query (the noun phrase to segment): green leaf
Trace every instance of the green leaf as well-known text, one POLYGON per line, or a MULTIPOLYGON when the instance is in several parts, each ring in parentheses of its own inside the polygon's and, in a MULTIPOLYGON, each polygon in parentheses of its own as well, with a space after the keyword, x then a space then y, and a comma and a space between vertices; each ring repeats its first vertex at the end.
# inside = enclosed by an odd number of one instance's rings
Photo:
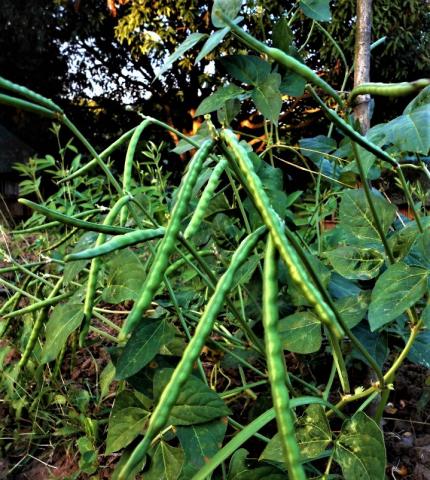
POLYGON ((145 480, 175 480, 179 478, 184 462, 184 453, 182 449, 170 446, 165 441, 160 441, 153 456, 149 470, 144 473, 145 480))
POLYGON ((333 267, 337 272, 346 278, 351 279, 367 280, 376 277, 384 263, 385 257, 383 253, 373 248, 363 248, 351 246, 345 246, 326 252, 326 255, 333 267))
POLYGON ((220 11, 231 20, 234 20, 237 16, 241 8, 242 4, 242 0, 215 0, 212 9, 211 15, 211 19, 213 26, 217 28, 221 28, 225 27, 225 23, 216 13, 220 11))
MULTIPOLYGON (((340 225, 360 244, 378 245, 382 243, 375 225, 375 223, 363 189, 352 189, 346 191, 342 197, 339 212, 340 225)), ((380 195, 372 194, 372 199, 376 209, 384 233, 386 233, 393 222, 396 214, 396 208, 392 205, 380 195)))
POLYGON ((211 458, 216 454, 222 444, 228 423, 221 419, 217 419, 210 422, 196 425, 186 426, 177 426, 176 433, 181 445, 185 452, 185 465, 183 475, 184 478, 190 478, 211 458))
MULTIPOLYGON (((194 376, 190 376, 181 390, 169 417, 168 424, 175 425, 192 425, 200 423, 204 423, 217 418, 228 415, 231 413, 223 401, 216 392, 212 390, 200 380, 194 376)), ((166 368, 157 371, 154 377, 154 397, 158 400, 162 391, 173 373, 173 369, 166 368)))
POLYGON ((408 104, 404 110, 403 114, 409 114, 425 105, 426 105, 430 104, 430 86, 427 86, 427 87, 420 91, 420 93, 408 104))
POLYGON ((220 44, 224 38, 230 31, 230 27, 226 27, 217 31, 208 38, 203 46, 196 59, 195 64, 199 62, 220 44))
MULTIPOLYGON (((371 332, 365 322, 362 322, 353 329, 353 333, 360 342, 366 349, 379 366, 382 367, 389 353, 387 337, 387 333, 385 331, 375 332, 371 332)), ((360 360, 370 366, 367 359, 362 354, 359 350, 353 349, 351 353, 352 357, 360 360)))
POLYGON ((240 285, 244 285, 250 281, 253 274, 257 267, 260 260, 260 256, 258 254, 254 254, 249 257, 240 268, 236 272, 234 277, 234 281, 231 287, 232 292, 236 286, 240 285))
POLYGON ((188 37, 185 40, 167 59, 163 66, 158 72, 155 77, 156 79, 166 72, 172 65, 176 61, 186 52, 195 46, 199 42, 203 39, 209 35, 196 32, 197 33, 193 33, 188 37))
POLYGON ((336 142, 333 138, 322 135, 319 135, 314 137, 301 139, 299 142, 299 144, 303 154, 304 155, 309 158, 316 163, 320 161, 322 153, 329 153, 335 150, 337 146, 336 142))
POLYGON ((306 459, 316 457, 322 453, 332 441, 332 435, 328 421, 324 410, 321 405, 314 404, 307 407, 302 417, 298 419, 296 426, 296 434, 297 442, 301 452, 301 455, 306 459))
POLYGON ((425 268, 430 269, 430 229, 428 228, 422 233, 418 233, 412 247, 408 253, 408 255, 404 258, 404 262, 409 265, 413 265, 420 266, 425 268))
POLYGON ((314 20, 321 21, 331 21, 331 14, 330 9, 329 0, 300 0, 300 7, 304 14, 308 17, 314 20))
POLYGON ((233 84, 228 85, 223 87, 219 87, 213 94, 203 100, 198 107, 194 115, 195 117, 200 115, 204 115, 213 111, 215 111, 223 107, 228 100, 235 99, 241 96, 244 92, 244 90, 237 86, 233 84))
POLYGON ((119 393, 116 398, 109 420, 105 454, 107 455, 120 450, 128 445, 139 435, 143 433, 146 422, 149 416, 149 412, 144 409, 144 407, 132 393, 125 391, 119 393))
POLYGON ((418 108, 396 118, 386 124, 387 139, 402 151, 415 152, 427 155, 430 150, 430 104, 426 104, 418 108))
POLYGON ((228 74, 237 80, 243 83, 256 86, 264 82, 270 74, 271 70, 271 65, 266 61, 256 56, 250 55, 234 55, 230 56, 224 56, 219 61, 228 74))
POLYGON ((359 324, 366 314, 370 301, 370 292, 362 291, 358 295, 354 295, 341 298, 335 301, 336 306, 339 312, 349 328, 352 328, 359 324))
POLYGON ((235 451, 230 460, 228 472, 227 480, 236 480, 238 476, 243 473, 248 471, 246 464, 247 457, 249 453, 245 448, 240 448, 235 451))
POLYGON ((257 84, 251 95, 256 107, 262 114, 265 117, 278 126, 278 120, 282 105, 282 97, 279 89, 281 82, 281 76, 277 73, 271 73, 265 80, 257 84))
POLYGON ((282 79, 280 87, 280 91, 282 95, 288 95, 290 96, 301 97, 304 93, 305 88, 307 83, 305 79, 296 73, 291 71, 287 71, 286 73, 282 75, 282 79))
POLYGON ((237 99, 233 99, 231 100, 227 100, 223 106, 217 111, 217 116, 218 120, 223 127, 228 127, 236 116, 241 110, 241 102, 237 99))
POLYGON ((130 250, 123 250, 114 254, 108 264, 109 276, 108 274, 107 285, 102 294, 102 299, 108 303, 117 304, 127 300, 132 300, 136 301, 139 297, 141 286, 145 278, 146 274, 145 270, 138 256, 130 250))
POLYGON ((288 53, 292 44, 294 36, 292 31, 288 23, 287 18, 283 17, 274 25, 272 36, 273 46, 284 51, 288 53))
POLYGON ((390 266, 378 279, 372 292, 371 301, 369 309, 369 322, 372 332, 398 317, 407 309, 416 303, 428 290, 428 284, 429 270, 418 267, 411 267, 401 262, 390 266))
POLYGON ((279 334, 283 343, 283 348, 292 352, 304 354, 316 352, 320 349, 322 340, 321 327, 321 321, 312 313, 308 311, 293 314, 280 320, 279 325, 279 334))
POLYGON ((385 480, 386 455, 383 436, 382 432, 375 422, 362 412, 358 412, 350 419, 345 422, 342 427, 341 433, 335 444, 334 457, 335 461, 341 466, 343 476, 349 480, 385 480))
MULTIPOLYGON (((430 351, 429 347, 430 341, 430 331, 426 330, 419 333, 412 346, 408 354, 408 359, 412 362, 423 366, 428 369, 430 366, 430 351)), ((429 314, 426 315, 429 316, 429 314)))
POLYGON ((82 472, 90 475, 96 471, 98 467, 98 451, 94 447, 92 443, 88 437, 85 436, 80 438, 76 442, 79 450, 80 456, 79 463, 79 467, 82 472))
POLYGON ((99 403, 108 395, 110 387, 115 378, 115 368, 111 360, 103 370, 100 375, 99 388, 100 386, 100 392, 99 403))
POLYGON ((71 304, 67 303, 65 304, 57 305, 54 309, 46 325, 46 341, 42 353, 42 363, 50 362, 56 358, 65 344, 69 335, 80 326, 84 316, 82 304, 71 304))
POLYGON ((148 364, 160 350, 162 346, 169 342, 175 335, 175 329, 164 319, 161 320, 157 319, 144 318, 133 332, 116 364, 116 380, 122 380, 131 376, 136 373, 148 364))
POLYGON ((422 317, 424 325, 426 328, 430 329, 430 303, 428 303, 424 309, 422 313, 422 317))

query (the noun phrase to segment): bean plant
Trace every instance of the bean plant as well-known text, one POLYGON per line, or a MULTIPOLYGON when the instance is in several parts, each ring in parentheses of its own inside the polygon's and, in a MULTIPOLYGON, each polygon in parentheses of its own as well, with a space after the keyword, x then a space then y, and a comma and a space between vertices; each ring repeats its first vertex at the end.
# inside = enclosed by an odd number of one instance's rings
MULTIPOLYGON (((197 136, 190 137, 149 116, 99 154, 56 103, 23 87, 0 78, 0 103, 48 117, 74 135, 68 145, 77 156, 67 172, 63 149, 58 175, 59 192, 44 201, 37 177, 26 181, 24 193, 36 192, 38 203, 23 198, 19 201, 35 213, 22 227, 9 233, 18 245, 32 234, 39 240, 29 248, 35 258, 25 262, 23 252, 3 249, 2 285, 10 294, 1 307, 1 389, 16 421, 31 419, 36 436, 40 435, 38 411, 44 407, 52 434, 77 436, 80 472, 96 476, 104 455, 118 458, 112 479, 127 480, 143 473, 145 479, 304 479, 308 478, 385 479, 386 457, 381 420, 399 369, 406 360, 430 367, 429 328, 430 225, 423 190, 407 181, 406 169, 418 169, 430 177, 427 167, 429 149, 430 79, 394 84, 363 84, 349 92, 339 92, 306 65, 291 42, 287 44, 280 32, 293 33, 287 17, 274 24, 273 36, 262 42, 241 28, 240 1, 216 0, 211 14, 216 33, 207 39, 198 57, 208 56, 227 35, 234 35, 243 45, 242 53, 219 59, 231 79, 200 103, 196 115, 205 117, 197 136), (301 139, 297 146, 283 138, 280 117, 284 96, 301 96, 305 91, 327 119, 327 135, 301 139), (390 96, 415 95, 400 116, 361 135, 351 115, 356 95, 390 96), (174 151, 191 157, 179 186, 170 193, 162 165, 163 148, 147 142, 144 163, 138 161, 147 133, 154 128, 173 131, 180 141, 174 151), (109 356, 93 389, 77 392, 59 386, 79 354, 101 343, 109 356), (264 117, 263 148, 257 153, 242 133, 231 128, 245 103, 264 117), (281 165, 286 157, 294 168, 303 164, 315 183, 310 195, 286 183, 281 165), (381 175, 394 175, 406 199, 412 218, 404 217, 379 186, 381 175), (324 379, 296 371, 292 359, 307 365, 310 373, 321 360, 328 366, 324 379), (108 158, 126 147, 121 174, 108 158), (358 384, 353 373, 358 361, 370 374, 358 384), (324 218, 332 215, 338 220, 334 229, 324 229, 324 218), (218 359, 208 363, 210 353, 218 359)), ((164 70, 206 36, 194 32, 166 62, 164 70)), ((303 13, 318 22, 314 12, 302 6, 303 13)), ((26 447, 37 449, 36 438, 26 447)))

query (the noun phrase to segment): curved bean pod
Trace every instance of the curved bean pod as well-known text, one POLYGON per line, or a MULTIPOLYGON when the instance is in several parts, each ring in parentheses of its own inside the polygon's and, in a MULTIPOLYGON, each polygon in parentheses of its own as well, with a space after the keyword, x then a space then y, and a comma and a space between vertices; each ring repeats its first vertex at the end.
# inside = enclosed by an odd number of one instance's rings
POLYGON ((18 202, 42 214, 59 222, 77 227, 86 230, 102 233, 113 235, 123 234, 132 231, 132 229, 123 227, 115 227, 107 225, 93 223, 91 222, 80 220, 75 217, 71 217, 38 204, 26 199, 20 198, 18 202))
POLYGON ((165 228, 162 227, 155 229, 137 230, 121 235, 116 236, 110 240, 97 246, 75 253, 67 255, 64 260, 66 261, 72 261, 95 258, 142 242, 162 237, 165 232, 165 228))
POLYGON ((343 102, 336 90, 335 90, 311 69, 293 57, 287 54, 281 50, 276 48, 270 47, 256 39, 246 32, 229 18, 222 12, 222 11, 216 12, 222 19, 243 42, 252 48, 266 55, 285 67, 296 73, 314 85, 319 87, 334 98, 343 107, 343 102))
POLYGON ((3 315, 3 319, 6 319, 15 316, 31 313, 47 306, 54 305, 62 300, 67 298, 71 296, 75 292, 67 292, 57 296, 40 301, 18 310, 3 315))
POLYGON ((202 194, 198 202, 193 215, 183 234, 186 239, 194 235, 197 231, 203 219, 207 209, 213 197, 213 195, 219 183, 221 176, 227 165, 227 159, 221 159, 214 169, 202 194))
MULTIPOLYGON (((47 318, 49 304, 39 311, 35 321, 26 346, 18 365, 20 369, 25 367, 33 351, 43 325, 47 318)), ((63 277, 61 277, 50 293, 47 299, 51 299, 55 297, 60 289, 62 285, 63 281, 63 277)))
POLYGON ((271 236, 269 233, 265 255, 263 275, 263 322, 268 373, 270 381, 273 403, 276 414, 278 429, 289 476, 293 480, 307 480, 300 459, 300 451, 295 437, 294 418, 291 410, 289 394, 286 385, 286 370, 281 339, 278 330, 279 319, 278 304, 278 276, 276 260, 276 250, 271 236))
MULTIPOLYGON (((89 330, 97 284, 98 276, 102 263, 100 258, 97 257, 92 259, 89 273, 84 305, 84 317, 79 338, 79 342, 80 346, 83 346, 85 338, 89 330)), ((103 225, 110 226, 119 214, 124 205, 131 199, 128 195, 127 196, 120 198, 114 205, 104 219, 103 225)), ((100 248, 106 240, 106 233, 100 233, 95 244, 95 248, 100 248)))
POLYGON ((398 97, 412 94, 430 85, 430 79, 424 78, 411 82, 387 83, 363 83, 354 88, 350 94, 348 100, 350 104, 358 95, 365 95, 367 94, 377 96, 398 97))
POLYGON ((163 279, 163 276, 167 268, 170 254, 174 251, 175 241, 179 233, 182 221, 186 214, 187 209, 192 193, 193 188, 200 172, 204 161, 208 156, 214 145, 214 140, 206 140, 190 161, 187 172, 183 178, 180 186, 176 202, 174 207, 164 236, 159 245, 149 272, 142 288, 139 298, 124 323, 119 339, 124 340, 141 319, 144 312, 149 307, 153 297, 163 279))
MULTIPOLYGON (((108 157, 124 143, 132 136, 137 127, 135 127, 125 133, 102 152, 99 154, 99 158, 103 160, 108 157)), ((77 177, 81 176, 90 170, 94 167, 98 165, 98 161, 94 158, 83 166, 71 174, 64 178, 59 180, 57 183, 60 184, 65 182, 70 181, 77 177)))
POLYGON ((27 98, 45 107, 50 110, 52 110, 61 114, 63 113, 63 110, 56 104, 51 100, 25 87, 16 84, 0 76, 0 88, 11 91, 27 98))
POLYGON ((229 292, 236 273, 238 269, 248 257, 265 230, 265 226, 260 228, 245 238, 234 253, 230 265, 218 282, 215 291, 207 304, 194 333, 170 379, 163 391, 150 419, 144 438, 135 449, 119 473, 118 480, 128 480, 131 472, 143 459, 154 438, 165 425, 182 387, 191 373, 193 365, 199 356, 207 337, 211 333, 218 314, 222 307, 226 296, 229 292))
MULTIPOLYGON (((123 178, 123 194, 125 195, 129 193, 131 189, 132 171, 133 164, 136 148, 139 141, 141 135, 147 126, 151 124, 151 120, 147 119, 138 125, 133 134, 129 143, 127 151, 124 165, 123 178)), ((127 209, 123 208, 121 212, 120 219, 120 224, 123 225, 125 224, 127 213, 127 209)))
POLYGON ((59 120, 60 113, 53 111, 43 106, 33 103, 14 97, 8 95, 0 94, 0 104, 2 104, 17 108, 23 110, 38 114, 45 117, 55 120, 59 120))
POLYGON ((247 185, 256 207, 272 236, 275 245, 288 269, 290 276, 300 289, 305 297, 313 307, 323 323, 334 333, 336 331, 336 336, 340 336, 340 329, 332 309, 326 303, 318 289, 316 289, 307 272, 303 267, 301 260, 294 249, 290 244, 284 232, 284 227, 281 220, 270 204, 270 201, 263 187, 261 180, 257 175, 245 149, 239 143, 235 135, 231 130, 223 129, 220 134, 221 139, 227 144, 226 155, 231 154, 245 178, 247 185))

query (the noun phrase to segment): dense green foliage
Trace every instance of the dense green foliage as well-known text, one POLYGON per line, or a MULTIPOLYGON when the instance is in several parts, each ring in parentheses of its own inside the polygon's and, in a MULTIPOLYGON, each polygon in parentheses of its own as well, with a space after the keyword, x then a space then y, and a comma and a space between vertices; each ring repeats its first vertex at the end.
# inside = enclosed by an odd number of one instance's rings
MULTIPOLYGON (((190 137, 149 116, 100 154, 57 104, 25 88, 0 78, 0 103, 55 119, 54 134, 67 129, 74 138, 60 148, 59 156, 35 160, 23 168, 23 193, 36 195, 38 202, 20 200, 35 213, 1 245, 0 281, 8 294, 0 309, 0 390, 3 398, 0 449, 20 470, 33 456, 42 457, 45 443, 55 443, 58 452, 72 450, 80 461, 68 478, 105 475, 121 480, 134 478, 142 469, 146 479, 274 479, 335 478, 384 480, 387 457, 380 422, 398 370, 406 359, 429 368, 428 332, 430 313, 428 298, 430 280, 428 194, 420 180, 408 179, 410 169, 428 176, 430 97, 430 81, 419 82, 420 91, 397 117, 372 127, 364 138, 350 119, 352 93, 344 96, 298 57, 289 23, 297 16, 320 21, 329 16, 328 2, 300 2, 295 13, 278 21, 267 43, 259 41, 239 26, 240 1, 217 0, 210 15, 216 34, 188 36, 162 67, 167 71, 202 40, 201 53, 210 54, 233 32, 244 47, 221 60, 229 79, 200 102, 197 113, 205 116, 197 135, 190 137), (327 117, 327 135, 309 136, 292 145, 281 114, 285 94, 302 96, 306 92, 309 103, 327 117), (179 186, 173 185, 165 168, 165 147, 148 141, 150 129, 161 127, 181 139, 173 152, 191 156, 179 186), (255 110, 264 120, 258 151, 229 127, 244 109, 255 110), (405 217, 390 200, 391 190, 384 190, 384 178, 393 176, 413 218, 405 217), (291 181, 296 168, 305 169, 314 181, 304 192, 291 181), (109 156, 125 145, 122 182, 109 163, 109 156), (37 180, 45 172, 57 181, 58 191, 46 198, 37 180), (379 399, 375 413, 365 410, 374 399, 379 399), (372 372, 364 379, 355 375, 359 368, 372 372), (336 217, 336 227, 327 229, 326 218, 336 217), (31 424, 31 436, 20 435, 31 424), (279 168, 288 161, 289 171, 279 168)), ((372 93, 397 93, 392 87, 368 86, 372 93)))

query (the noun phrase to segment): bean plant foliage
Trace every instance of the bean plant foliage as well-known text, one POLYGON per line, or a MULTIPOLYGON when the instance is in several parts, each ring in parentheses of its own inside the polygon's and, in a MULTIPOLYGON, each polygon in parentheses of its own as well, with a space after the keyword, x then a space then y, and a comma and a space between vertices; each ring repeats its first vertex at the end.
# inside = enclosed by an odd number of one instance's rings
MULTIPOLYGON (((243 42, 243 51, 219 59, 226 73, 225 82, 201 102, 195 116, 205 116, 197 135, 189 138, 174 130, 181 139, 174 151, 190 158, 179 186, 173 188, 162 164, 164 146, 145 141, 145 134, 151 127, 174 129, 149 116, 99 154, 55 103, 27 89, 0 78, 0 103, 52 118, 55 133, 67 128, 74 136, 60 151, 60 159, 39 159, 24 168, 23 194, 36 194, 38 202, 20 201, 35 212, 20 228, 9 233, 12 240, 2 248, 1 282, 8 294, 0 309, 0 364, 4 419, 1 429, 17 438, 1 447, 9 458, 39 455, 47 437, 74 450, 79 466, 69 478, 99 477, 108 461, 115 479, 127 480, 143 474, 145 479, 279 479, 332 478, 384 480, 387 457, 380 423, 398 369, 406 359, 430 368, 429 329, 430 224, 426 209, 427 195, 420 184, 405 179, 408 169, 419 169, 428 177, 430 90, 429 80, 395 85, 371 84, 359 87, 376 95, 412 95, 402 115, 386 123, 373 126, 364 137, 357 130, 350 113, 356 92, 339 94, 309 67, 294 43, 290 16, 279 19, 263 43, 247 34, 240 0, 216 0, 212 12, 213 36, 191 35, 165 63, 164 70, 204 39, 200 57, 207 55, 232 33, 243 42), (326 117, 328 134, 302 139, 297 146, 282 142, 282 103, 305 92, 326 117), (253 143, 231 127, 244 102, 251 102, 264 121, 265 137, 262 150, 253 151, 253 143), (297 190, 282 167, 284 160, 311 171, 313 185, 306 191, 297 190), (384 190, 382 177, 393 176, 409 207, 410 219, 401 213, 384 190), (59 191, 45 199, 40 185, 40 174, 54 177, 59 191), (83 360, 96 366, 94 375, 81 383, 72 381, 83 360), (121 147, 125 153, 122 174, 108 159, 121 147), (371 373, 357 383, 354 370, 357 361, 371 373), (18 441, 20 423, 30 426, 32 435, 18 441), (337 218, 335 228, 327 228, 326 218, 337 218), (326 367, 323 379, 317 368, 322 362, 326 367), (372 401, 378 408, 367 410, 372 401)), ((329 1, 300 1, 297 13, 318 21, 330 21, 329 1)))

